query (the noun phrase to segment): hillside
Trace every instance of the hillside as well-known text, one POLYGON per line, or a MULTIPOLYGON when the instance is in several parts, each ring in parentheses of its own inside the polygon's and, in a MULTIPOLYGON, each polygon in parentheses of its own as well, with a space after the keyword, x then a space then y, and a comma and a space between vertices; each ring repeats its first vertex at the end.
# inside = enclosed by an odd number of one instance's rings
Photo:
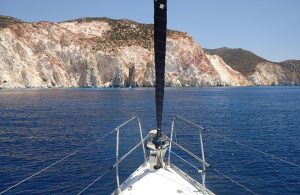
MULTIPOLYGON (((107 51, 110 49, 114 49, 119 47, 126 46, 136 45, 150 50, 154 47, 152 39, 154 33, 152 24, 144 24, 140 23, 130 20, 115 20, 104 17, 99 18, 91 17, 82 18, 63 22, 64 23, 71 23, 75 22, 78 24, 84 24, 94 22, 106 23, 110 26, 110 30, 105 34, 105 39, 102 37, 94 37, 96 44, 93 49, 98 50, 103 50, 107 51)), ((180 32, 167 29, 167 33, 168 37, 187 36, 187 34, 180 32)))
POLYGON ((283 67, 291 71, 300 72, 300 60, 287 60, 285 61, 277 63, 279 64, 283 67))
MULTIPOLYGON (((153 45, 153 24, 143 24, 129 20, 115 20, 107 18, 83 18, 61 22, 40 22, 26 23, 11 17, 1 16, 0 27, 0 88, 41 88, 64 87, 125 87, 129 86, 146 87, 154 86, 155 76, 153 45)), ((193 38, 184 32, 168 30, 166 60, 166 86, 235 86, 258 85, 291 85, 300 83, 298 61, 290 61, 277 64, 265 60, 248 51, 241 49, 222 48, 214 50, 203 50, 199 44, 195 42, 193 38)))
POLYGON ((267 62, 267 60, 258 56, 255 54, 249 51, 240 48, 234 49, 223 47, 224 48, 212 49, 204 49, 204 50, 207 54, 220 56, 223 60, 235 70, 239 71, 240 72, 246 76, 248 76, 254 73, 256 65, 262 62, 267 62))
MULTIPOLYGON (((30 88, 59 87, 120 87, 132 85, 141 87, 154 86, 155 78, 153 44, 153 26, 149 24, 143 24, 128 20, 115 20, 107 18, 82 18, 74 20, 56 23, 50 22, 19 23, 11 24, 0 30, 0 86, 4 88, 25 87, 30 88)), ((212 86, 229 85, 240 86, 249 84, 245 78, 238 72, 233 70, 217 56, 211 57, 206 56, 200 45, 193 40, 187 33, 168 30, 166 62, 166 86, 212 86)))
POLYGON ((0 15, 0 29, 8 27, 11 25, 19 23, 20 23, 24 22, 20 20, 19 19, 7 16, 0 15))
POLYGON ((282 62, 271 62, 249 51, 240 48, 234 49, 223 47, 224 48, 212 49, 203 49, 208 54, 215 55, 219 55, 225 62, 235 70, 240 72, 251 82, 255 85, 291 85, 300 84, 300 66, 299 60, 289 60, 282 62))

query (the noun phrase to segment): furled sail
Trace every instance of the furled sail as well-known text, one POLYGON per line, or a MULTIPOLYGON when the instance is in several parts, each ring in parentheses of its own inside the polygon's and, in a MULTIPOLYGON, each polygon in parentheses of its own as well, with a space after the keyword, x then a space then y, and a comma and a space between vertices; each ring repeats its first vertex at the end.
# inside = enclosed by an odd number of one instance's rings
POLYGON ((166 41, 167 19, 167 0, 154 0, 154 40, 155 62, 155 69, 156 81, 155 86, 156 86, 155 90, 156 108, 157 131, 157 137, 161 137, 162 132, 161 131, 162 126, 163 108, 164 93, 165 81, 165 63, 166 45, 166 41))

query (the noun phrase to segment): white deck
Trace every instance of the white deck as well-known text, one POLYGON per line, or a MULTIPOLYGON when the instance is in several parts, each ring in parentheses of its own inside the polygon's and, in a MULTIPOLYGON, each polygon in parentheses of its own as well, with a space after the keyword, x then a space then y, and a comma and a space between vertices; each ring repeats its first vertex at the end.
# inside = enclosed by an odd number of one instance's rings
POLYGON ((203 186, 199 183, 195 181, 175 166, 167 167, 156 170, 150 167, 149 161, 145 166, 141 165, 132 175, 127 178, 127 180, 120 185, 121 195, 151 195, 155 194, 162 195, 179 195, 177 194, 183 195, 192 194, 197 195, 214 194, 208 190, 206 194, 203 186))

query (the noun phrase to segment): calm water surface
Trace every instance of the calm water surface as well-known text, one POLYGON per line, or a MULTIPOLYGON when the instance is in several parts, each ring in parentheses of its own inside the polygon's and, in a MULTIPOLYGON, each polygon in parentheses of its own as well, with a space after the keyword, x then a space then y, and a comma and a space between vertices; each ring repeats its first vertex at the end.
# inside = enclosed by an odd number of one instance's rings
MULTIPOLYGON (((234 143, 224 140, 214 134, 220 134, 300 165, 300 87, 263 87, 229 88, 167 88, 165 98, 164 129, 168 133, 174 116, 179 115, 204 126, 206 130, 204 135, 207 161, 214 167, 259 194, 300 194, 300 169, 246 149, 234 143)), ((139 115, 145 132, 155 127, 155 116, 154 89, 48 89, 46 90, 0 90, 0 191, 1 191, 81 147, 91 142, 113 129, 133 115, 139 115)), ((97 143, 86 148, 80 152, 10 191, 6 194, 76 194, 89 184, 115 162, 115 135, 110 135, 105 141, 97 143)), ((243 189, 208 168, 207 177, 207 187, 217 194, 250 194, 243 189)), ((198 154, 199 148, 197 130, 178 122, 176 130, 179 143, 198 154)), ((86 194, 110 194, 115 188, 115 172, 112 171, 86 191, 86 194)), ((138 142, 137 124, 135 122, 121 130, 121 155, 138 142)), ((120 173, 122 181, 142 163, 141 152, 140 148, 121 164, 120 173)), ((195 170, 172 155, 173 162, 194 177, 200 179, 195 170)), ((195 165, 200 166, 184 155, 180 154, 195 165)))

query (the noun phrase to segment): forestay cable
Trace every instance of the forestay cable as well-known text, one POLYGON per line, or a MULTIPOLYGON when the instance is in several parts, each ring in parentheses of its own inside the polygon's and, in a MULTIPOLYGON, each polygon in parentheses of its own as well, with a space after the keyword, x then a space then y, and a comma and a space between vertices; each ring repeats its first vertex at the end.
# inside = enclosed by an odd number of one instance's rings
POLYGON ((19 182, 10 187, 5 190, 1 192, 0 191, 0 195, 3 194, 8 191, 14 188, 28 180, 37 175, 45 171, 55 165, 72 156, 84 149, 93 144, 94 144, 99 141, 103 139, 114 132, 116 130, 113 130, 108 133, 100 137, 94 141, 79 149, 67 155, 59 160, 58 160, 50 165, 35 173, 19 182))

